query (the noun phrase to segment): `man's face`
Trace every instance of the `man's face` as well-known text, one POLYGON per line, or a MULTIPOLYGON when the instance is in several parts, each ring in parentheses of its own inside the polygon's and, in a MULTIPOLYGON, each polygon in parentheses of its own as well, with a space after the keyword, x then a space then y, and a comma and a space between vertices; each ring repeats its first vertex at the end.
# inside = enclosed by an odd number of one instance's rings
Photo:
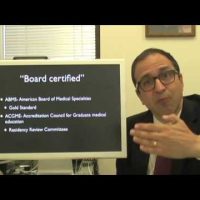
MULTIPOLYGON (((152 111, 155 116, 160 119, 162 115, 167 114, 175 113, 176 115, 180 110, 182 105, 183 87, 183 82, 182 75, 177 75, 176 73, 174 82, 171 83, 167 85, 164 85, 159 79, 155 79, 155 88, 150 91, 144 92, 139 86, 139 92, 138 90, 137 94, 141 101, 148 109, 152 111)), ((170 60, 164 56, 158 53, 156 54, 150 55, 143 60, 138 63, 136 67, 135 73, 135 77, 137 83, 139 81, 144 77, 157 77, 161 72, 174 69, 174 68, 170 60)))

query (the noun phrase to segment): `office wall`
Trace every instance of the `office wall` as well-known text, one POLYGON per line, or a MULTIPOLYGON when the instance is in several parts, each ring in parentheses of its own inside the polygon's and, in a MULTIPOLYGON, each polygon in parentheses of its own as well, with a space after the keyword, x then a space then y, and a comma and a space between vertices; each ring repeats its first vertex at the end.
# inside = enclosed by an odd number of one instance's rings
MULTIPOLYGON (((127 116, 129 116, 145 110, 145 107, 141 104, 136 95, 134 89, 131 79, 131 65, 134 58, 142 51, 147 48, 153 47, 160 48, 170 52, 177 60, 182 72, 184 80, 184 95, 195 93, 200 93, 200 29, 200 25, 196 26, 196 37, 186 37, 164 38, 145 38, 145 26, 141 25, 131 25, 127 26, 123 25, 121 26, 115 25, 111 26, 107 25, 105 26, 101 26, 101 58, 125 58, 126 84, 126 94, 124 94, 126 97, 126 110, 127 116)), ((99 160, 100 172, 102 174, 115 174, 115 159, 102 159, 104 160, 99 160)))

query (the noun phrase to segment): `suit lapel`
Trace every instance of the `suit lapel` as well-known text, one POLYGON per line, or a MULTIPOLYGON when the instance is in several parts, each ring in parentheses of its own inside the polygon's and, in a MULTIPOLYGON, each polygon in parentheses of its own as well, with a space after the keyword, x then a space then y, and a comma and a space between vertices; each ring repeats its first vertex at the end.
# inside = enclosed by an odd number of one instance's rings
MULTIPOLYGON (((146 174, 147 173, 149 158, 150 155, 145 153, 140 150, 138 151, 138 155, 143 162, 142 162, 140 167, 141 169, 142 174, 146 174)), ((144 123, 152 123, 153 121, 153 117, 151 112, 149 111, 148 110, 145 116, 143 121, 141 122, 144 123)))
MULTIPOLYGON (((195 107, 195 104, 194 104, 190 101, 186 99, 184 99, 183 103, 183 107, 182 112, 180 117, 194 133, 197 132, 198 128, 197 122, 198 118, 195 107)), ((182 174, 183 172, 184 166, 187 161, 186 159, 174 159, 172 163, 172 174, 182 174)))

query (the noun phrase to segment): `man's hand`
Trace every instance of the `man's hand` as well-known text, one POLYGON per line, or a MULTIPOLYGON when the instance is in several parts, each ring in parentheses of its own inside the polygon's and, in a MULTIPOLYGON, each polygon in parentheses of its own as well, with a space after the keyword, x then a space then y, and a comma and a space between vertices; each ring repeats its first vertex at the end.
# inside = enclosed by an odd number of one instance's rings
POLYGON ((147 153, 154 154, 167 157, 176 158, 184 158, 193 157, 195 158, 200 157, 200 136, 194 134, 187 126, 184 121, 179 118, 174 114, 169 115, 164 115, 163 118, 164 124, 143 123, 139 123, 135 125, 134 129, 131 129, 130 134, 133 138, 133 141, 139 144, 141 150, 147 153))

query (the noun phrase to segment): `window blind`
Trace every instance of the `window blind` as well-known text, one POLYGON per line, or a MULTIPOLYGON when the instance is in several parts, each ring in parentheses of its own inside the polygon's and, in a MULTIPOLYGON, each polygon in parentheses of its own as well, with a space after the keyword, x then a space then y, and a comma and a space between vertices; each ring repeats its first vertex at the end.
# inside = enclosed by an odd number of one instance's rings
POLYGON ((91 59, 95 59, 96 53, 95 29, 95 25, 5 25, 3 30, 4 34, 4 59, 12 59, 16 56, 48 56, 49 59, 67 59, 72 60, 91 59))

